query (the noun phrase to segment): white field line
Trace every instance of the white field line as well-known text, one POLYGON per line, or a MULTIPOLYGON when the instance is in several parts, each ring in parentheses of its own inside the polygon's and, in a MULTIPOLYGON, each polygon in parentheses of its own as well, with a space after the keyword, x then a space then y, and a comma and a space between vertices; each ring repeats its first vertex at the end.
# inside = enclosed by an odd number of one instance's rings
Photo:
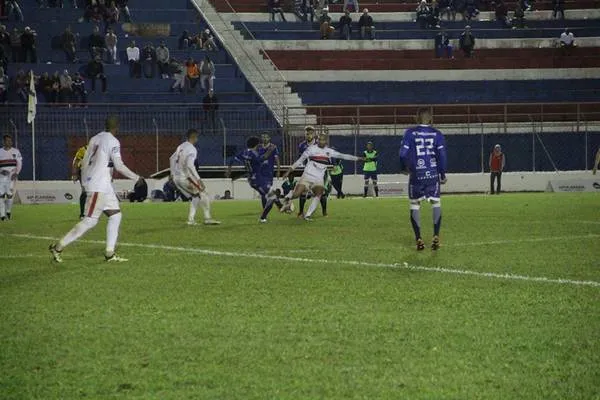
MULTIPOLYGON (((152 244, 134 243, 118 243, 122 247, 132 247, 201 254, 210 256, 240 258, 252 258, 266 260, 270 260, 305 263, 336 265, 344 265, 360 267, 367 267, 397 269, 425 272, 433 272, 447 274, 471 276, 494 279, 550 283, 556 284, 582 286, 600 287, 600 282, 596 281, 585 281, 557 278, 551 278, 534 276, 475 271, 442 267, 431 267, 414 265, 410 265, 406 262, 400 263, 377 263, 360 261, 319 259, 295 257, 279 255, 270 255, 246 252, 217 251, 213 250, 152 244)), ((26 234, 0 234, 6 236, 10 236, 31 239, 52 241, 58 239, 51 237, 26 234)), ((92 240, 79 240, 84 243, 104 244, 104 241, 92 240)))
POLYGON ((591 239, 600 237, 600 234, 588 234, 586 235, 556 236, 535 238, 529 238, 509 240, 486 241, 476 242, 469 242, 450 244, 444 245, 444 247, 457 247, 478 246, 495 245, 508 244, 527 243, 534 242, 557 241, 567 240, 586 239, 591 239))
POLYGON ((0 260, 3 259, 15 259, 34 258, 47 258, 47 256, 38 255, 28 254, 25 254, 21 255, 0 255, 0 260))

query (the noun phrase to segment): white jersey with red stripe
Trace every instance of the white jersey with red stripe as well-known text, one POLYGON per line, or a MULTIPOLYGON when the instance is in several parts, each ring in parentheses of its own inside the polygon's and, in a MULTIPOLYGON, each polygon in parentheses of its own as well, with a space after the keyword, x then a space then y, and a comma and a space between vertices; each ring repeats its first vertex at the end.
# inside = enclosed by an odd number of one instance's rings
POLYGON ((191 179, 196 182, 201 181, 194 163, 197 157, 197 150, 195 146, 187 141, 178 146, 174 153, 170 156, 170 167, 172 178, 180 180, 191 179))
POLYGON ((301 166, 306 162, 305 168, 302 177, 307 179, 312 182, 323 182, 327 167, 332 164, 332 159, 341 159, 353 161, 357 161, 358 157, 351 155, 340 153, 337 151, 326 146, 322 148, 317 145, 310 145, 298 160, 293 164, 293 168, 297 168, 301 166))
POLYGON ((18 175, 22 168, 22 158, 21 154, 19 150, 13 147, 9 148, 8 150, 3 147, 0 150, 0 176, 7 177, 11 178, 14 174, 18 175))
POLYGON ((103 131, 92 137, 88 145, 88 148, 82 161, 82 182, 86 192, 113 193, 114 189, 112 185, 112 167, 120 173, 126 177, 133 180, 138 180, 139 176, 134 173, 125 166, 121 158, 120 143, 111 132, 103 131))

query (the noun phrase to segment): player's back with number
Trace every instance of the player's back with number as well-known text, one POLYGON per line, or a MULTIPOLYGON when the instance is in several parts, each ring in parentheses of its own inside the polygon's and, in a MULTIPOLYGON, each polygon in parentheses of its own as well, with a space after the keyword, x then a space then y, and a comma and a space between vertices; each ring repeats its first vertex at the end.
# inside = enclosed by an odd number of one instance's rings
POLYGON ((109 132, 101 132, 90 139, 90 141, 82 163, 82 182, 87 192, 96 192, 109 193, 113 191, 111 182, 112 178, 113 156, 120 155, 120 142, 109 132))
POLYGON ((420 183, 424 184, 437 183, 445 174, 446 167, 445 142, 443 135, 440 131, 428 125, 419 125, 415 127, 407 129, 404 136, 401 151, 401 158, 404 159, 410 172, 410 179, 412 183, 420 183))

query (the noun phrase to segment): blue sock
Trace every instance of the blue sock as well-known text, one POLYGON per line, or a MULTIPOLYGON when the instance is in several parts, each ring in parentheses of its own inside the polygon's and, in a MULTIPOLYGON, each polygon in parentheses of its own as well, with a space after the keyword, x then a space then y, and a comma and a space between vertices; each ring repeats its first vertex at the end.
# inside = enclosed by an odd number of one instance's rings
POLYGON ((261 194, 261 201, 263 210, 265 208, 267 204, 267 200, 266 196, 261 194))
POLYGON ((434 206, 432 210, 433 215, 434 231, 434 236, 439 236, 439 234, 441 226, 442 216, 441 207, 439 204, 434 206))
POLYGON ((410 212, 410 218, 412 226, 414 231, 415 237, 416 240, 421 239, 420 224, 420 209, 411 209, 410 212))

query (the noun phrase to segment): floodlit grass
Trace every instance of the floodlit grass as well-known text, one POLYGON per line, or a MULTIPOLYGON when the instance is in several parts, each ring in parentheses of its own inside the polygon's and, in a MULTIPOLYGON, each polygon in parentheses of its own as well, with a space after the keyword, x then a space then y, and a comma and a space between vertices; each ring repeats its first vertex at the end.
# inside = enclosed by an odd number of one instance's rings
MULTIPOLYGON (((131 262, 118 265, 103 263, 103 246, 105 222, 64 252, 65 264, 52 264, 47 249, 50 240, 13 235, 60 237, 77 221, 78 206, 15 206, 13 222, 0 224, 0 399, 71 399, 76 398, 191 399, 600 399, 600 286, 578 285, 571 281, 600 282, 600 196, 591 194, 507 194, 499 196, 447 196, 443 201, 442 250, 415 253, 406 199, 331 200, 329 218, 308 223, 274 212, 268 224, 258 225, 258 202, 215 202, 214 215, 225 223, 218 227, 186 227, 187 204, 124 204, 120 254, 131 262), (562 283, 404 269, 404 265, 570 280, 562 283), (290 257, 286 259, 256 258, 254 254, 290 257), (338 260, 367 262, 355 266, 338 260), (200 252, 198 248, 229 254, 200 252)), ((431 235, 430 208, 425 206, 422 218, 426 239, 431 235)))

